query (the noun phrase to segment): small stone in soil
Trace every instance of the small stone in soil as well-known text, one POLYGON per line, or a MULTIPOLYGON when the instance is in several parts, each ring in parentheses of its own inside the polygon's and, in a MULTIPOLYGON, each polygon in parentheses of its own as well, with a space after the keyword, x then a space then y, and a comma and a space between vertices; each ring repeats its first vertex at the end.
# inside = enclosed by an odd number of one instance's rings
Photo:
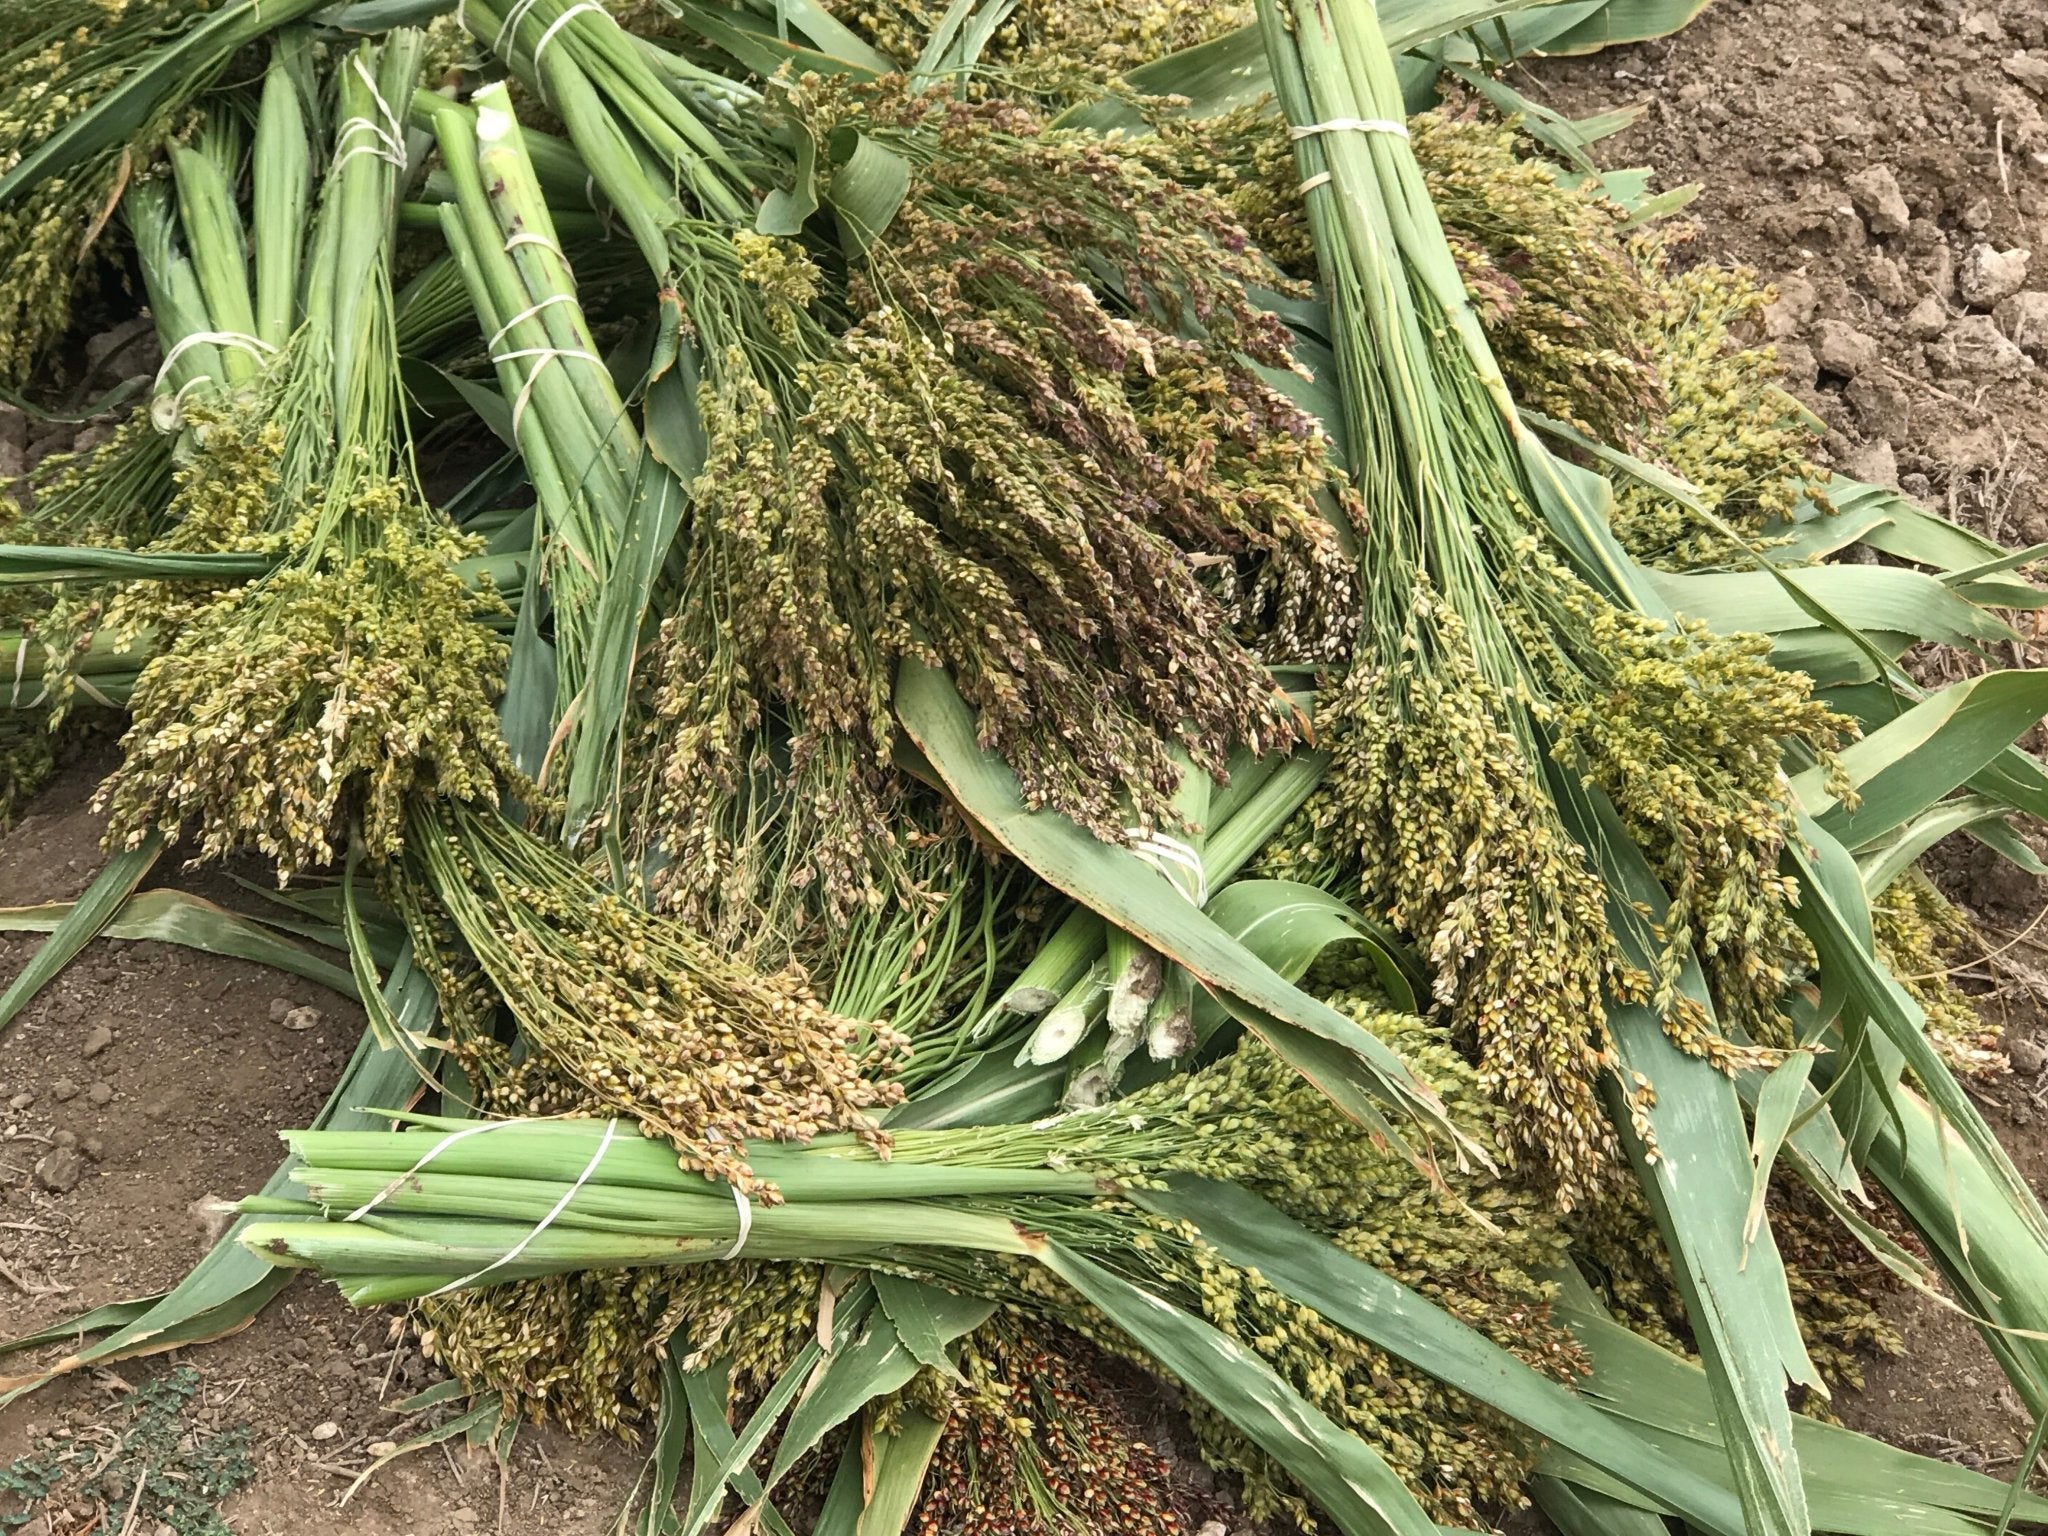
POLYGON ((2001 68, 2008 77, 2021 84, 2029 87, 2048 97, 2048 56, 2016 53, 2002 61, 2001 68))
POLYGON ((1940 339, 1928 345, 1929 362, 1939 374, 1981 379, 2010 379, 2027 372, 2033 365, 2025 353, 1999 330, 1991 315, 1967 315, 1955 321, 1940 339))
POLYGON ((2023 1036, 2010 1039, 2006 1045, 2006 1053, 2015 1072, 2028 1076, 2039 1076, 2048 1065, 2048 1047, 2033 1038, 2023 1036))
POLYGON ((395 1442, 388 1440, 380 1440, 369 1443, 365 1448, 366 1453, 373 1457, 379 1457, 389 1455, 395 1452, 397 1447, 395 1442))
POLYGON ((52 1144, 60 1148, 75 1148, 78 1144, 78 1138, 75 1132, 67 1130, 58 1130, 52 1138, 52 1144))
POLYGON ((1795 341, 1783 341, 1775 345, 1782 378, 1788 387, 1810 389, 1815 385, 1819 367, 1812 350, 1803 343, 1795 341))
POLYGON ((113 1043, 114 1037, 111 1028, 103 1024, 94 1027, 86 1036, 81 1046, 81 1054, 85 1059, 90 1059, 102 1053, 113 1043))
POLYGON ((297 1032, 315 1029, 323 1022, 324 1016, 319 1009, 309 1006, 293 1007, 282 1016, 280 1022, 286 1030, 297 1032))
POLYGON ((9 1108, 14 1111, 26 1110, 33 1105, 35 1098, 34 1093, 25 1091, 15 1094, 9 1101, 9 1108))
POLYGON ((2031 254, 2024 248, 2001 251, 1982 243, 1972 247, 1965 257, 1960 270, 1961 293, 1966 302, 1975 306, 1988 308, 2018 292, 2025 283, 2031 254))
POLYGON ((1946 328, 1950 318, 1946 306, 1939 297, 1931 294, 1921 300, 1906 316, 1903 325, 1906 334, 1913 339, 1926 341, 1938 338, 1946 328))
POLYGON ((1773 339, 1785 339, 1798 334, 1813 320, 1818 304, 1818 294, 1813 284, 1801 275, 1793 272, 1775 282, 1776 295, 1765 311, 1766 333, 1773 339))
POLYGON ((2013 342, 2038 360, 2048 361, 2048 292, 2024 291, 2010 296, 1997 306, 1993 316, 2002 330, 2013 342))
POLYGON ((104 1144, 100 1137, 94 1136, 88 1136, 82 1144, 82 1149, 87 1158, 95 1162, 100 1161, 104 1154, 104 1144))
POLYGON ((36 1185, 46 1191, 57 1194, 69 1193, 80 1182, 86 1170, 84 1158, 74 1148, 59 1146, 47 1153, 34 1165, 33 1178, 36 1185))
POLYGON ((1879 358, 1879 347, 1875 339, 1847 324, 1837 320, 1823 320, 1815 327, 1815 352, 1821 370, 1845 378, 1854 378, 1874 366, 1879 358))
POLYGON ((290 1000, 282 997, 275 997, 270 1001, 268 1012, 269 1020, 274 1023, 281 1023, 295 1006, 290 1000))
POLYGON ((1854 206, 1872 233, 1882 235, 1903 233, 1910 225, 1910 213, 1893 171, 1880 163, 1846 177, 1845 185, 1854 206))
POLYGON ((52 1096, 59 1102, 67 1102, 79 1095, 80 1087, 68 1078, 59 1078, 51 1087, 52 1096))
POLYGON ((96 1081, 87 1091, 86 1096, 91 1104, 97 1107, 103 1107, 112 1101, 115 1092, 109 1083, 96 1081))
POLYGON ((341 1431, 337 1422, 331 1421, 324 1421, 313 1428, 310 1435, 313 1440, 322 1442, 336 1438, 341 1431))
POLYGON ((1910 82, 1911 75, 1906 63, 1896 52, 1881 46, 1872 46, 1867 52, 1866 57, 1872 68, 1892 84, 1904 85, 1910 82))

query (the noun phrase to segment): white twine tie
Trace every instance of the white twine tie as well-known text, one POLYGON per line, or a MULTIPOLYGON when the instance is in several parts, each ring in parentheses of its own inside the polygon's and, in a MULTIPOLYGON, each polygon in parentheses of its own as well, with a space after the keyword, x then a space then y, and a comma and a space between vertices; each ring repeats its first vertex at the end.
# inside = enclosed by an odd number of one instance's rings
POLYGON ((1200 853, 1190 844, 1154 831, 1150 832, 1140 827, 1127 827, 1124 832, 1132 839, 1132 851, 1151 865, 1169 881, 1176 891, 1198 908, 1206 907, 1209 897, 1206 873, 1200 853))
POLYGON ((266 354, 275 352, 275 347, 247 334, 221 331, 204 331, 186 334, 177 341, 164 358, 155 379, 154 388, 161 389, 174 365, 183 354, 195 346, 206 344, 229 347, 248 352, 260 359, 266 354))
POLYGON ((1410 130, 1404 122, 1388 119, 1337 118, 1309 125, 1289 126, 1289 139, 1299 140, 1329 132, 1352 132, 1383 133, 1406 139, 1410 137, 1410 130))
POLYGON ((729 1186, 734 1198, 739 1218, 737 1234, 730 1248, 719 1256, 719 1262, 726 1262, 739 1258, 750 1236, 752 1220, 752 1208, 751 1203, 737 1185, 729 1186))
POLYGON ((540 358, 523 383, 513 405, 512 425, 516 434, 536 381, 547 365, 559 357, 583 360, 603 369, 602 359, 584 349, 570 348, 539 347, 518 349, 499 354, 493 354, 491 360, 495 363, 508 363, 522 358, 535 357, 540 358))

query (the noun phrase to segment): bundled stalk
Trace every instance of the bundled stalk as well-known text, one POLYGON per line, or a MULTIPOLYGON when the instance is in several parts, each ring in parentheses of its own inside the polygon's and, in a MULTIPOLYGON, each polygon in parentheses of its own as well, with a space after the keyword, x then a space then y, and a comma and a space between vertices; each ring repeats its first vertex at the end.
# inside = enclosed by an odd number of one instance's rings
POLYGON ((749 1168, 746 1139, 806 1141, 825 1132, 856 1131, 884 1148, 871 1111, 896 1102, 901 1092, 884 1081, 898 1039, 885 1024, 864 1024, 830 1013, 795 974, 764 975, 724 955, 691 930, 602 888, 564 854, 491 812, 417 806, 408 829, 401 897, 421 950, 432 952, 434 911, 444 914, 489 982, 510 1009, 532 1054, 490 1084, 497 1104, 529 1113, 576 1107, 629 1115, 676 1148, 682 1169, 700 1171, 772 1202, 776 1188, 749 1168), (432 896, 433 910, 420 903, 413 887, 432 896))
MULTIPOLYGON (((851 1262, 919 1273, 1078 1329, 1103 1348, 1150 1364, 1144 1346, 1038 1265, 1050 1241, 1131 1276, 1264 1359, 1313 1406, 1394 1460, 1444 1513, 1470 1518, 1474 1499, 1499 1496, 1527 1455, 1511 1427, 1446 1399, 1409 1367, 1319 1319, 1213 1251, 1193 1228, 1148 1216, 1128 1198, 1178 1174, 1239 1180, 1356 1253, 1414 1253, 1391 1264, 1546 1371, 1569 1377, 1578 1364, 1568 1340, 1547 1320, 1533 1272, 1560 1252, 1554 1213, 1538 1195, 1472 1190, 1490 1217, 1490 1237, 1401 1160, 1352 1137, 1314 1089, 1253 1045, 1209 1068, 1143 1089, 1112 1106, 1026 1123, 896 1133, 886 1162, 858 1137, 823 1138, 803 1149, 756 1143, 743 1149, 754 1178, 772 1179, 781 1202, 737 1209, 731 1185, 694 1178, 648 1144, 591 1121, 482 1122, 432 1119, 402 1133, 293 1134, 298 1183, 330 1220, 258 1220, 243 1241, 272 1262, 312 1266, 336 1278, 356 1302, 421 1295, 448 1287, 545 1285, 539 1275, 598 1266, 675 1265, 657 1341, 682 1317, 710 1326, 711 1298, 730 1290, 706 1272, 722 1263, 851 1262), (1425 1427, 1443 1414, 1461 1415, 1474 1438, 1455 1448, 1425 1427)), ((1290 1482, 1230 1424, 1230 1405, 1218 1402, 1198 1419, 1206 1455, 1255 1481, 1256 1512, 1305 1511, 1290 1482)), ((1440 1043, 1404 1040, 1458 1096, 1463 1123, 1489 1137, 1499 1124, 1470 1094, 1470 1073, 1440 1043)), ((630 1338, 592 1346, 605 1381, 633 1378, 630 1338)), ((475 1307, 452 1317, 438 1298, 433 1315, 475 1342, 491 1324, 475 1307)), ((1364 989, 1340 1003, 1379 1025, 1394 1026, 1364 989)), ((783 1289, 763 1275, 755 1298, 764 1325, 783 1289)), ((530 1346, 522 1380, 538 1385, 562 1373, 541 1371, 530 1346)), ((545 1359, 580 1354, 583 1344, 564 1339, 545 1359)), ((958 1468, 937 1473, 939 1510, 958 1468)))
POLYGON ((1729 1067, 1754 1060, 1747 1043, 1790 1044, 1783 999, 1805 952, 1776 853, 1794 834, 1795 804, 1777 764, 1788 743, 1824 757, 1844 729, 1797 675, 1773 670, 1761 637, 1721 637, 1632 606, 1642 589, 1595 535, 1574 541, 1540 448, 1525 445, 1406 138, 1392 68, 1347 74, 1349 64, 1384 52, 1377 40, 1329 41, 1356 19, 1312 4, 1265 21, 1276 59, 1298 61, 1277 81, 1297 140, 1325 289, 1339 310, 1338 357, 1358 483, 1375 535, 1360 545, 1366 620, 1347 680, 1326 698, 1320 732, 1334 766, 1311 811, 1319 839, 1369 899, 1427 952, 1436 999, 1475 1047, 1493 1091, 1526 1113, 1524 1139, 1570 1204, 1617 1177, 1618 1146, 1600 1102, 1601 1082, 1618 1072, 1606 1020, 1610 1003, 1648 1004, 1683 1048, 1729 1067), (1670 905, 1617 934, 1615 894, 1560 813, 1553 783, 1581 781, 1603 790, 1667 887, 1670 905), (1708 971, 1716 1017, 1679 987, 1683 956, 1695 950, 1708 971))
MULTIPOLYGON (((1069 1075, 1070 1107, 1083 1108, 1110 1095, 1142 1032, 1149 1059, 1163 1062, 1185 1056, 1196 1044, 1192 979, 1180 967, 1139 959, 1140 968, 1159 967, 1159 989, 1135 1027, 1127 1023, 1119 1041, 1112 1021, 1111 1040, 1096 1041, 1094 1031, 1114 1005, 1119 954, 1132 955, 1131 943, 1089 912, 1077 910, 1033 959, 998 1008, 974 1023, 977 1034, 991 1034, 1004 1013, 1038 1014, 1038 1021, 1017 1053, 1016 1063, 1042 1065, 1071 1058, 1088 1041, 1097 1048, 1083 1051, 1069 1075), (1112 1039, 1119 1047, 1114 1067, 1109 1064, 1112 1039), (1184 978, 1168 992, 1171 976, 1184 978), (1156 1004, 1167 1009, 1155 1022, 1156 1004)), ((1234 761, 1227 790, 1213 798, 1212 826, 1194 844, 1171 840, 1155 858, 1165 874, 1191 900, 1209 897, 1224 888, 1309 800, 1328 765, 1322 754, 1302 751, 1280 760, 1234 761)))
POLYGON ((281 5, 232 0, 222 7, 194 0, 161 4, 75 0, 36 0, 10 14, 9 37, 0 53, 0 260, 0 381, 20 382, 63 330, 80 283, 95 270, 92 254, 126 189, 178 128, 186 107, 241 46, 318 8, 319 0, 285 0, 281 5))
POLYGON ((600 607, 634 507, 639 443, 625 407, 596 349, 521 133, 501 86, 479 93, 474 114, 440 111, 433 123, 457 197, 441 211, 442 230, 463 274, 505 396, 512 402, 512 423, 539 499, 533 579, 544 584, 552 611, 558 712, 568 736, 548 746, 575 755, 574 736, 593 701, 585 698, 600 607))
MULTIPOLYGON (((178 384, 178 419, 192 410, 197 456, 185 471, 190 509, 166 541, 178 550, 254 548, 280 556, 279 568, 253 584, 178 611, 175 633, 140 672, 121 766, 100 791, 114 843, 134 847, 153 831, 173 838, 195 824, 201 858, 251 847, 276 860, 280 879, 332 862, 354 833, 379 856, 396 852, 412 795, 491 800, 514 775, 491 704, 503 671, 503 645, 480 620, 502 609, 488 589, 472 590, 455 564, 473 550, 424 502, 401 417, 390 286, 392 223, 407 164, 401 127, 389 103, 410 98, 422 48, 416 32, 357 48, 340 74, 332 159, 304 255, 304 319, 293 328, 293 263, 277 247, 301 238, 292 218, 308 148, 286 86, 265 92, 254 181, 264 193, 254 285, 222 204, 229 153, 192 149, 179 162, 186 259, 171 246, 167 207, 157 206, 167 273, 190 271, 207 304, 210 327, 169 346, 165 384, 178 384), (275 346, 255 335, 259 310, 272 334, 292 328, 277 361, 255 376, 229 367, 229 357, 264 358, 275 346), (182 397, 210 377, 230 391, 199 411, 182 397)), ((119 632, 129 638, 169 615, 145 600, 127 614, 119 632)))

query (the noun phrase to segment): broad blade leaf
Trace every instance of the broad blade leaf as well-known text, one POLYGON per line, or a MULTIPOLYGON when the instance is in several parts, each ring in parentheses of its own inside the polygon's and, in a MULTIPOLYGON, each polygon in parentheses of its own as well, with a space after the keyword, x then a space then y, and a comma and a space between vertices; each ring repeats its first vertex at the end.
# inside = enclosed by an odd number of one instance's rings
POLYGON ((1941 690, 1842 751, 1839 764, 1857 789, 1861 801, 1853 811, 1833 801, 1818 770, 1809 770, 1794 782, 1801 802, 1820 824, 1852 850, 1867 848, 2000 760, 2007 749, 2048 712, 2048 672, 2004 671, 1981 675, 1941 690))
POLYGON ((1416 1293, 1294 1222, 1261 1199, 1233 1185, 1185 1178, 1172 1180, 1168 1190, 1135 1192, 1139 1205, 1198 1227, 1205 1239, 1234 1264, 1251 1270, 1296 1302, 1528 1427, 1532 1432, 1580 1453, 1705 1530, 1743 1536, 1742 1506, 1726 1489, 1688 1469, 1675 1468, 1594 1406, 1538 1372, 1416 1293))
POLYGON ((86 945, 103 932, 159 858, 165 845, 161 834, 150 833, 138 847, 111 855, 85 892, 49 930, 49 936, 0 996, 0 1032, 4 1032, 22 1010, 86 945))
MULTIPOLYGON (((1644 1004, 1609 1003, 1608 1022, 1624 1075, 1651 1084, 1656 1097, 1650 1106, 1630 1105, 1617 1084, 1608 1084, 1611 1113, 1663 1238, 1723 1423, 1741 1430, 1727 1437, 1727 1456, 1751 1531, 1760 1536, 1804 1536, 1810 1529, 1785 1389, 1787 1378, 1824 1391, 1802 1344, 1783 1268, 1766 1222, 1749 1243, 1744 1234, 1751 1180, 1751 1144, 1734 1084, 1712 1065, 1677 1049, 1658 1015, 1644 1004), (1655 1143, 1649 1146, 1636 1134, 1636 1114, 1641 1114, 1655 1143)), ((1609 920, 1630 961, 1648 973, 1655 967, 1633 902, 1661 912, 1669 901, 1605 800, 1552 774, 1561 810, 1581 845, 1591 850, 1609 889, 1609 920)), ((1687 954, 1681 985, 1711 1018, 1711 1002, 1696 961, 1687 954)))
POLYGON ((1436 1536, 1436 1529, 1398 1477, 1364 1441, 1340 1429, 1290 1388, 1260 1357, 1207 1324, 1081 1256, 1046 1241, 1037 1253, 1038 1260, 1101 1310, 1143 1350, 1274 1459, 1347 1536, 1436 1536))
MULTIPOLYGON (((257 921, 180 890, 157 889, 130 896, 99 932, 102 937, 172 943, 214 955, 254 962, 309 979, 351 998, 358 996, 352 972, 284 938, 257 921)), ((55 932, 75 911, 74 903, 52 903, 34 907, 0 909, 0 931, 55 932)))

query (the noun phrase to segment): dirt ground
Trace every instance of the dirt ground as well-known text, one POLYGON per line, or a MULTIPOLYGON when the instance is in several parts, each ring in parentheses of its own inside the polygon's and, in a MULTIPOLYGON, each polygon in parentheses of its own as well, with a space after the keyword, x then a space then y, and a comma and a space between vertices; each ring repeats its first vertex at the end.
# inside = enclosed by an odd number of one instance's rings
MULTIPOLYGON (((1678 38, 1575 61, 1536 61, 1517 82, 1534 97, 1575 113, 1645 100, 1641 123, 1605 148, 1608 164, 1652 164, 1666 183, 1704 182, 1691 213, 1700 257, 1747 262, 1779 286, 1769 321, 1798 393, 1831 424, 1827 453, 1847 473, 1898 485, 2012 544, 2048 536, 2048 7, 1876 2, 1837 22, 1830 7, 1777 0, 1719 0, 1678 38)), ((326 1095, 363 1023, 355 1006, 309 983, 159 944, 99 942, 0 1037, 0 1337, 174 1282, 206 1249, 216 1228, 207 1201, 258 1188, 279 1158, 276 1130, 305 1122, 326 1095)), ((522 1433, 503 1479, 489 1455, 436 1447, 395 1464, 335 1508, 376 1445, 417 1430, 386 1406, 433 1379, 432 1369, 372 1314, 354 1314, 320 1286, 299 1283, 242 1334, 188 1354, 203 1376, 195 1411, 202 1424, 250 1423, 257 1477, 221 1510, 235 1532, 429 1536, 487 1530, 609 1531, 640 1467, 631 1449, 522 1433)), ((2019 1069, 1980 1094, 2025 1173, 2048 1191, 2048 981, 2048 892, 1964 848, 1939 860, 1943 885, 1980 920, 1987 957, 1971 969, 2019 1069)), ((1994 1471, 2009 1468, 2025 1434, 2016 1403, 1972 1328, 1934 1305, 1906 1295, 1890 1304, 1909 1354, 1870 1364, 1867 1390, 1837 1405, 1855 1427, 1994 1471)), ((85 806, 105 758, 74 764, 0 843, 0 902, 15 906, 77 894, 98 864, 97 823, 85 806)), ((0 1413, 0 1465, 100 1422, 125 1389, 167 1368, 153 1359, 67 1380, 0 1413)), ((122 1531, 119 1511, 71 1505, 37 1510, 22 1529, 35 1536, 122 1531)), ((34 941, 0 936, 0 976, 18 969, 34 941)), ((20 1514, 0 1493, 0 1529, 20 1514)), ((2005 660, 2040 665, 2030 645, 2005 660)))

